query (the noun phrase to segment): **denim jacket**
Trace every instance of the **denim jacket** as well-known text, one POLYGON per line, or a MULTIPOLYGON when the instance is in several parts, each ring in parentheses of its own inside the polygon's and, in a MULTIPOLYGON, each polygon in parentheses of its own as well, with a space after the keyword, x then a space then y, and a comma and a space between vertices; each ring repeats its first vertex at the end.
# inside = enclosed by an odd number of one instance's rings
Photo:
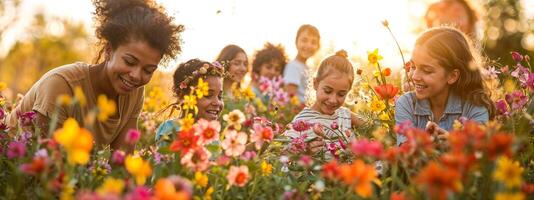
MULTIPOLYGON (((395 104, 395 115, 396 125, 409 120, 416 128, 425 129, 427 122, 432 121, 436 122, 440 128, 450 131, 453 127, 454 121, 462 117, 481 123, 486 123, 489 119, 488 109, 483 106, 476 106, 468 102, 464 102, 460 97, 450 92, 445 110, 441 118, 433 120, 434 116, 430 108, 430 104, 428 99, 417 99, 414 92, 410 92, 399 97, 395 104)), ((397 145, 402 143, 407 139, 399 134, 397 145)))

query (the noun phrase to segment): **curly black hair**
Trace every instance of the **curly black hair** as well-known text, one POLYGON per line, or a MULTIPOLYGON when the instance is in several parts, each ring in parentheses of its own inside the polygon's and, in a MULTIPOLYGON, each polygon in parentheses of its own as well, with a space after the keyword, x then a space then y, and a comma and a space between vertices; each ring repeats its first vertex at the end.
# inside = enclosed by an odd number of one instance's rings
POLYGON ((262 64, 266 63, 271 62, 274 60, 278 61, 281 67, 281 71, 283 72, 288 59, 287 58, 284 48, 281 44, 275 45, 272 44, 268 42, 264 45, 264 48, 256 52, 252 65, 252 72, 256 74, 259 74, 261 69, 262 64))
POLYGON ((92 0, 95 7, 94 17, 96 24, 96 35, 99 41, 100 49, 94 61, 99 62, 107 48, 116 49, 122 44, 136 40, 142 40, 147 42, 151 47, 160 51, 162 55, 162 62, 166 63, 181 52, 181 39, 180 34, 184 29, 184 25, 177 25, 173 23, 174 18, 168 15, 161 6, 157 5, 153 0, 92 0))
POLYGON ((186 62, 179 64, 173 75, 173 91, 175 96, 180 99, 186 94, 188 94, 191 90, 189 86, 194 86, 198 84, 198 81, 202 76, 205 80, 207 76, 214 76, 224 78, 224 70, 222 66, 223 65, 217 66, 212 63, 198 59, 191 59, 186 62), (185 88, 180 88, 181 83, 188 78, 190 79, 185 88), (206 65, 207 65, 205 73, 201 74, 197 72, 201 68, 206 65))

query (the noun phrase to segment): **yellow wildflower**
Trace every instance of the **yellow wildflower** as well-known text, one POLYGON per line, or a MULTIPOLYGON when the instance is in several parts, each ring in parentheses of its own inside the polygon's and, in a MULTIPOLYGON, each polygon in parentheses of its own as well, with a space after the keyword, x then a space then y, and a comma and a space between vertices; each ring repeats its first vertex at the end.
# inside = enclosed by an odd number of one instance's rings
POLYGON ((250 100, 254 99, 256 96, 255 94, 250 87, 248 87, 244 89, 240 92, 242 92, 242 96, 247 99, 250 100))
POLYGON ((74 90, 74 95, 77 100, 82 107, 86 105, 87 103, 87 101, 83 91, 80 86, 76 86, 74 90))
POLYGON ((213 187, 209 187, 205 193, 204 194, 203 199, 206 200, 211 200, 212 198, 212 194, 214 191, 213 187))
POLYGON ((516 86, 515 82, 511 79, 506 79, 504 82, 503 87, 505 92, 508 93, 512 92, 516 90, 516 86))
POLYGON ((1 96, 0 97, 0 106, 4 106, 5 104, 5 97, 1 96))
POLYGON ((194 178, 194 182, 195 182, 197 186, 202 187, 206 187, 208 183, 208 177, 200 172, 198 171, 196 172, 195 173, 194 178))
POLYGON ((375 65, 376 65, 378 61, 382 60, 383 57, 382 56, 378 54, 378 49, 376 49, 372 52, 368 52, 368 60, 370 64, 375 65))
POLYGON ((516 186, 520 186, 522 181, 522 176, 521 176, 524 170, 520 165, 518 161, 513 161, 506 157, 500 157, 497 161, 497 168, 493 174, 493 178, 498 181, 503 182, 508 188, 512 188, 516 186))
POLYGON ((463 124, 458 120, 454 120, 453 125, 453 130, 460 130, 463 126, 463 124))
POLYGON ((390 120, 389 114, 387 112, 383 112, 379 115, 379 119, 385 121, 390 120))
POLYGON ((87 130, 79 127, 78 123, 72 118, 68 118, 64 123, 63 127, 54 132, 54 140, 55 140, 66 149, 68 155, 67 159, 70 164, 79 164, 83 165, 87 163, 89 159, 89 152, 91 151, 93 144, 93 138, 91 133, 87 130))
POLYGON ((198 109, 196 105, 197 103, 197 101, 196 96, 192 95, 186 95, 185 97, 184 95, 183 105, 184 106, 182 106, 184 110, 192 110, 196 114, 198 113, 198 109))
POLYGON ((102 195, 109 193, 116 194, 121 194, 123 190, 125 185, 124 181, 120 179, 116 179, 112 177, 107 177, 104 181, 104 182, 97 190, 98 193, 102 195))
POLYGON ((3 82, 0 82, 0 92, 7 88, 7 84, 3 82))
POLYGON ((74 199, 73 196, 74 192, 74 188, 71 184, 68 184, 64 185, 60 194, 60 200, 70 200, 74 199))
POLYGON ((116 111, 116 104, 112 99, 108 100, 106 96, 104 95, 99 95, 98 98, 97 102, 99 111, 97 117, 99 121, 106 121, 109 117, 110 116, 114 115, 116 111))
POLYGON ((267 109, 267 108, 261 100, 262 99, 256 98, 255 97, 254 101, 258 110, 261 112, 265 112, 267 109))
POLYGON ((231 90, 232 96, 236 99, 240 99, 241 97, 241 92, 239 87, 237 83, 233 83, 231 86, 231 90))
POLYGON ((495 194, 495 200, 523 200, 525 199, 525 195, 521 193, 500 193, 502 192, 495 194))
POLYGON ((244 114, 240 110, 236 109, 225 115, 223 116, 223 120, 227 121, 229 125, 233 125, 236 130, 240 130, 241 126, 241 124, 245 121, 245 117, 244 114))
POLYGON ((66 106, 68 105, 72 102, 72 98, 71 96, 66 94, 63 94, 59 96, 58 95, 57 102, 60 105, 66 106))
POLYGON ((378 78, 379 76, 380 78, 380 71, 376 70, 373 71, 373 76, 378 78))
POLYGON ((386 107, 385 103, 381 100, 375 97, 374 96, 372 101, 371 101, 369 106, 371 110, 378 113, 379 112, 383 111, 386 107))
POLYGON ((293 105, 300 105, 300 101, 298 97, 296 95, 292 97, 291 96, 290 103, 293 105))
POLYGON ((135 176, 136 183, 139 185, 143 185, 145 182, 147 177, 151 175, 152 175, 152 170, 149 162, 145 161, 140 157, 137 155, 133 155, 135 156, 128 155, 125 160, 125 166, 128 172, 134 176, 135 176))
POLYGON ((190 113, 189 113, 183 118, 179 119, 179 123, 182 130, 188 130, 192 127, 195 122, 195 119, 194 119, 192 114, 190 113))
POLYGON ((271 174, 272 172, 272 165, 267 163, 266 161, 262 161, 261 166, 262 175, 265 176, 267 176, 271 174))
POLYGON ((206 82, 201 78, 199 78, 198 83, 196 89, 196 94, 198 99, 200 99, 208 94, 209 88, 208 83, 206 82))

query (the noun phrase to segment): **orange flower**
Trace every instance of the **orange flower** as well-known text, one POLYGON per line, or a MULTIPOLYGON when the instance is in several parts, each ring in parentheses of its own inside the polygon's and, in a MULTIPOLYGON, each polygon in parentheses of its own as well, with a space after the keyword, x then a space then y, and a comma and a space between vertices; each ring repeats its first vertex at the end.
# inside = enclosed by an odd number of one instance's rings
POLYGON ((342 165, 339 167, 340 177, 344 183, 353 185, 355 193, 360 196, 366 198, 371 196, 372 192, 372 182, 376 179, 377 175, 374 166, 367 165, 361 160, 357 160, 350 165, 342 165))
POLYGON ((385 84, 378 86, 374 87, 375 91, 381 99, 390 99, 394 97, 399 91, 399 88, 391 84, 385 84))
POLYGON ((386 68, 382 70, 382 74, 387 77, 388 76, 392 75, 391 74, 391 69, 390 68, 386 68))
POLYGON ((176 191, 175 185, 174 184, 171 180, 167 179, 159 179, 154 186, 155 190, 154 194, 157 200, 186 200, 191 199, 189 194, 184 190, 182 190, 176 191))
POLYGON ((230 186, 232 185, 236 185, 240 187, 243 187, 247 182, 249 178, 249 171, 247 166, 243 165, 242 165, 238 167, 234 166, 231 166, 228 173, 227 177, 230 186))
POLYGON ((487 149, 490 159, 495 159, 497 155, 502 154, 506 155, 506 156, 510 157, 512 156, 512 152, 511 148, 513 141, 513 137, 511 134, 503 133, 498 133, 491 136, 487 149))
POLYGON ((415 179, 417 184, 420 184, 430 195, 432 199, 446 199, 448 192, 453 191, 458 192, 462 190, 462 184, 460 180, 460 174, 458 171, 441 166, 434 161, 431 161, 426 167, 422 169, 418 176, 415 179))
POLYGON ((323 165, 322 170, 322 176, 329 179, 334 179, 336 175, 337 173, 338 175, 337 169, 338 171, 338 165, 336 160, 335 159, 323 165))

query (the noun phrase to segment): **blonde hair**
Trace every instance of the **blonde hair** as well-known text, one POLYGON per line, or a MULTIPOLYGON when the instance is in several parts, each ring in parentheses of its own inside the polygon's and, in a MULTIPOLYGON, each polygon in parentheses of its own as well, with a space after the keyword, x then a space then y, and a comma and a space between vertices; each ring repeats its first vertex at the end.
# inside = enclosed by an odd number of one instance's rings
POLYGON ((348 59, 347 53, 345 50, 341 50, 337 52, 336 53, 336 54, 328 57, 322 61, 319 67, 317 72, 316 79, 319 82, 327 76, 334 70, 343 74, 347 74, 350 81, 350 83, 351 87, 354 80, 354 71, 353 66, 348 59))

